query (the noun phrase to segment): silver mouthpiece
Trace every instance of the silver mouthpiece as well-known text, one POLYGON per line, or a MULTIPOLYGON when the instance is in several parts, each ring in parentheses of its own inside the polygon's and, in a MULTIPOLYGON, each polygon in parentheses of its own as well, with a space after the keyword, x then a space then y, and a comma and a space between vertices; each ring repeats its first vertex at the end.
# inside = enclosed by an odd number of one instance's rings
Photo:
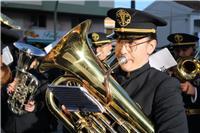
POLYGON ((127 62, 127 58, 125 56, 121 56, 118 60, 119 65, 122 64, 128 63, 127 62))
POLYGON ((117 68, 119 65, 127 63, 127 58, 124 56, 122 56, 118 58, 118 62, 116 63, 111 67, 109 67, 111 68, 107 71, 110 72, 117 68))

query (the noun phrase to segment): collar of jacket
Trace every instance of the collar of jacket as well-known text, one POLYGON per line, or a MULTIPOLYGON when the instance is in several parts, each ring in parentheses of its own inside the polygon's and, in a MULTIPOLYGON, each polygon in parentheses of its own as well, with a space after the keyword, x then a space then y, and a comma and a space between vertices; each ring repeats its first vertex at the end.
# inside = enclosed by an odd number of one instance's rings
POLYGON ((140 68, 137 69, 127 74, 127 77, 126 75, 125 80, 120 84, 124 87, 126 87, 126 86, 130 81, 138 76, 145 71, 149 69, 150 69, 150 65, 149 62, 147 63, 140 68))
POLYGON ((150 66, 149 62, 145 64, 142 66, 142 67, 135 70, 131 72, 130 71, 129 78, 135 78, 136 77, 145 71, 150 68, 150 66))

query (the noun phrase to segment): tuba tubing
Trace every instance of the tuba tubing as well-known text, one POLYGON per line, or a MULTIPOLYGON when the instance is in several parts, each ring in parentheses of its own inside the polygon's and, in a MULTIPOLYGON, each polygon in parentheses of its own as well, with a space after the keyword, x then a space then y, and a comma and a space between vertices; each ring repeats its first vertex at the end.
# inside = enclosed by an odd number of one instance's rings
MULTIPOLYGON (((134 126, 134 132, 150 133, 154 133, 154 129, 153 125, 149 119, 145 115, 137 105, 132 100, 122 87, 114 80, 112 76, 108 76, 108 85, 111 93, 112 99, 109 103, 105 103, 106 94, 105 89, 104 82, 104 78, 106 74, 106 70, 103 64, 97 59, 95 54, 92 52, 91 48, 88 43, 86 36, 88 30, 91 24, 91 20, 86 20, 74 28, 62 37, 58 42, 52 49, 44 59, 44 62, 41 63, 39 68, 42 73, 50 68, 55 67, 72 73, 84 83, 85 80, 87 84, 84 84, 91 95, 98 99, 99 101, 105 108, 110 117, 114 118, 117 122, 123 126, 130 127, 134 126), (121 120, 126 122, 120 123, 121 120)), ((76 123, 72 123, 70 116, 67 117, 66 116, 61 109, 59 109, 55 103, 53 93, 47 89, 46 96, 46 101, 48 106, 50 110, 57 118, 61 120, 70 132, 76 132, 76 123)), ((77 112, 74 113, 70 112, 70 115, 76 114, 75 117, 80 117, 79 120, 86 120, 77 112)), ((105 126, 106 119, 105 118, 104 122, 98 122, 105 126)), ((103 116, 101 114, 99 120, 106 116, 103 116)))

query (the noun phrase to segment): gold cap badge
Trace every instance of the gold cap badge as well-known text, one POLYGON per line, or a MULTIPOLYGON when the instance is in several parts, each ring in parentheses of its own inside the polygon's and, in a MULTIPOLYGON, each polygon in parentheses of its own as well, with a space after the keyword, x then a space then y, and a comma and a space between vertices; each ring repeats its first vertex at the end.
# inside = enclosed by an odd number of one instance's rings
POLYGON ((179 43, 183 41, 183 36, 178 34, 174 36, 174 38, 175 42, 179 43))
POLYGON ((124 27, 128 25, 131 21, 131 15, 129 14, 130 13, 125 10, 121 9, 117 11, 116 14, 116 19, 118 23, 121 27, 124 27))
POLYGON ((99 34, 95 33, 92 33, 92 37, 93 41, 95 41, 99 40, 99 34))

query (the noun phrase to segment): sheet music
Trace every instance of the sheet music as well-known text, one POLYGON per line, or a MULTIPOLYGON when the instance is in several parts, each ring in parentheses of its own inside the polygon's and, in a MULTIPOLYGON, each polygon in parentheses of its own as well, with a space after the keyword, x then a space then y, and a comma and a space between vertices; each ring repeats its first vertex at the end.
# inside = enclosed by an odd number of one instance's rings
POLYGON ((8 46, 6 46, 2 51, 2 62, 6 65, 8 65, 12 63, 13 61, 13 57, 8 46))
POLYGON ((105 112, 105 111, 104 107, 100 104, 98 100, 97 100, 91 95, 89 93, 85 88, 77 86, 57 86, 49 85, 48 87, 53 93, 60 103, 66 106, 67 109, 71 112, 77 112, 81 111, 86 112, 105 112))
POLYGON ((177 63, 173 56, 172 56, 170 52, 167 48, 163 48, 165 49, 162 49, 155 53, 150 56, 149 60, 150 66, 155 68, 161 71, 164 71, 169 68, 177 65, 177 63))

